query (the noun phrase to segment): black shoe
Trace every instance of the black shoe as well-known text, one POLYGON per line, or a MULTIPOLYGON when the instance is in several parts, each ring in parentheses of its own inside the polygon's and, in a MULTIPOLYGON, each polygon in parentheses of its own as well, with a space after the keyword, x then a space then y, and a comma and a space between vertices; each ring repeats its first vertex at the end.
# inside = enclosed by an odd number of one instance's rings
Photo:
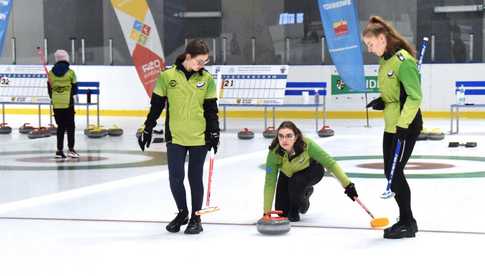
POLYGON ((186 229, 184 232, 186 234, 198 234, 203 231, 203 228, 202 228, 200 216, 193 215, 195 216, 192 216, 186 229))
POLYGON ((169 232, 175 233, 180 231, 180 230, 181 225, 184 225, 188 223, 188 211, 186 210, 179 210, 179 212, 175 218, 166 226, 166 230, 169 232))
POLYGON ((415 233, 417 232, 417 224, 413 224, 413 222, 402 222, 400 221, 398 222, 392 226, 384 230, 384 234, 383 237, 387 239, 393 239, 408 238, 415 237, 415 233))
POLYGON ((66 156, 62 150, 58 150, 57 152, 56 150, 55 158, 58 159, 66 159, 66 156))
POLYGON ((411 224, 411 225, 413 229, 413 231, 418 232, 418 228, 416 220, 413 218, 412 217, 411 224))
POLYGON ((307 187, 306 187, 302 197, 299 209, 299 211, 301 214, 305 214, 308 210, 310 206, 310 202, 309 199, 313 192, 313 186, 309 186, 307 187))
POLYGON ((298 212, 296 211, 290 211, 288 215, 288 220, 291 222, 296 222, 300 221, 300 217, 298 212))

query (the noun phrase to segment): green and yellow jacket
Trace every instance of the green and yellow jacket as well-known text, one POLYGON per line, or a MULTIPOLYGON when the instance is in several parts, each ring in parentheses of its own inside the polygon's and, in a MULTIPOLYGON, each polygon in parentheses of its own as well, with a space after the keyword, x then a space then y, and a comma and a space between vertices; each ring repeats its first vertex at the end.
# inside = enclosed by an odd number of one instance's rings
POLYGON ((385 104, 384 112, 385 128, 385 132, 396 133, 396 126, 407 129, 413 132, 419 133, 422 128, 422 118, 420 108, 422 97, 420 74, 418 70, 415 58, 405 50, 402 49, 394 53, 385 53, 383 57, 379 60, 379 67, 378 80, 381 93, 381 97, 385 104))
POLYGON ((65 61, 58 61, 48 73, 48 92, 54 109, 66 109, 72 107, 74 103, 73 98, 74 95, 77 94, 77 85, 76 76, 73 70, 69 69, 69 63, 65 61))
POLYGON ((145 122, 145 129, 151 131, 156 123, 167 101, 167 108, 165 124, 165 141, 184 146, 198 146, 205 145, 209 133, 214 132, 219 132, 218 111, 216 89, 215 81, 210 73, 203 69, 197 72, 190 71, 186 71, 182 64, 182 60, 177 60, 171 68, 161 72, 154 89, 151 100, 151 106, 150 111, 145 122))
POLYGON ((317 144, 309 138, 303 138, 304 144, 303 151, 290 158, 287 152, 278 145, 273 149, 268 152, 266 163, 266 172, 264 192, 264 212, 269 212, 272 208, 275 192, 278 174, 280 171, 290 178, 293 174, 307 168, 310 164, 310 160, 315 160, 332 173, 339 181, 344 189, 351 182, 341 168, 334 159, 317 144))

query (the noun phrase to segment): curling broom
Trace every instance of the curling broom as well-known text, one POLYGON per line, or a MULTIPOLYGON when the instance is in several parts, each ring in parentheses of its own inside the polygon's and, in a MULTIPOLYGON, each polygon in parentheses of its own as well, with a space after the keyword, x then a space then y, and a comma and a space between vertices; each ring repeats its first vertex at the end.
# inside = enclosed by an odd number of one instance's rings
POLYGON ((374 216, 367 208, 358 198, 359 197, 354 197, 354 199, 369 215, 372 219, 370 223, 371 227, 374 228, 382 228, 388 225, 389 223, 389 221, 387 217, 383 217, 375 218, 374 216))
POLYGON ((206 200, 206 205, 203 209, 196 211, 196 215, 203 215, 214 212, 221 210, 218 207, 214 206, 210 206, 211 186, 212 182, 212 178, 214 166, 214 162, 215 156, 213 151, 212 148, 210 152, 209 167, 208 184, 206 200))

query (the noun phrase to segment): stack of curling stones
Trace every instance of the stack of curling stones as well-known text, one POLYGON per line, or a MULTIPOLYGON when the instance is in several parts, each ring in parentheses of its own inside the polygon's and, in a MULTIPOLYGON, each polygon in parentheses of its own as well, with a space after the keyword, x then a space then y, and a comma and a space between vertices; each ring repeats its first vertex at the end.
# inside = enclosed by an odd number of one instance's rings
POLYGON ((427 140, 432 140, 434 141, 439 140, 443 140, 445 136, 445 135, 439 128, 435 128, 431 129, 424 128, 419 135, 417 139, 418 141, 427 140))
POLYGON ((335 135, 334 130, 332 130, 329 126, 325 125, 319 130, 318 131, 318 136, 321 137, 330 137, 335 135))
POLYGON ((272 211, 268 214, 266 214, 260 219, 256 222, 258 232, 265 235, 279 235, 284 234, 289 232, 291 228, 288 218, 278 216, 284 213, 281 211, 272 211))
POLYGON ((269 126, 271 127, 267 127, 263 132, 263 136, 266 138, 271 138, 271 139, 276 137, 277 133, 277 132, 274 126, 269 126))
POLYGON ((249 128, 244 128, 244 129, 238 132, 238 138, 241 139, 246 140, 253 139, 254 137, 254 132, 248 129, 249 128))
POLYGON ((28 134, 28 138, 33 139, 41 138, 50 137, 50 133, 48 129, 49 128, 43 127, 38 127, 40 128, 35 128, 28 134))
POLYGON ((12 128, 6 123, 1 123, 0 126, 0 134, 10 134, 12 132, 12 128))
POLYGON ((104 137, 108 135, 108 130, 102 127, 103 126, 90 125, 84 130, 84 134, 90 138, 100 138, 104 137))

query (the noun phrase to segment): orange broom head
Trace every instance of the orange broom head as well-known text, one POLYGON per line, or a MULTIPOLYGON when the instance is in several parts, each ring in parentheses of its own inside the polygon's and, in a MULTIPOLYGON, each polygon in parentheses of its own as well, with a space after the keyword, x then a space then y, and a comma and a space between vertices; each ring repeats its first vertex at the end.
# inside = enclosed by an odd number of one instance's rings
POLYGON ((384 218, 376 218, 372 220, 371 221, 371 227, 374 228, 382 228, 388 225, 389 223, 389 222, 388 218, 382 217, 384 218))
POLYGON ((196 215, 203 215, 218 211, 221 210, 217 207, 207 207, 205 208, 204 208, 198 211, 196 211, 196 215))

